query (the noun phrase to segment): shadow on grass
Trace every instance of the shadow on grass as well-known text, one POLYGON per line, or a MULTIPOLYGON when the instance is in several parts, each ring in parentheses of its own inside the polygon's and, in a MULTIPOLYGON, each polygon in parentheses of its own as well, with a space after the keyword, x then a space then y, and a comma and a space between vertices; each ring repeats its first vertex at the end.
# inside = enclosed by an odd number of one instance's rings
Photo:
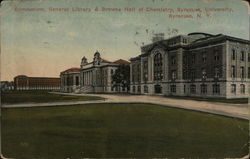
POLYGON ((2 92, 1 95, 1 102, 4 104, 11 104, 30 103, 40 103, 53 102, 72 101, 81 101, 96 100, 100 100, 104 99, 100 97, 88 96, 76 96, 72 95, 54 94, 50 93, 47 91, 12 91, 10 92, 2 92))
POLYGON ((181 96, 166 96, 164 97, 176 99, 192 100, 201 101, 216 102, 225 103, 240 104, 247 104, 248 102, 248 98, 241 98, 233 99, 217 98, 213 98, 197 97, 183 96, 179 97, 181 96))

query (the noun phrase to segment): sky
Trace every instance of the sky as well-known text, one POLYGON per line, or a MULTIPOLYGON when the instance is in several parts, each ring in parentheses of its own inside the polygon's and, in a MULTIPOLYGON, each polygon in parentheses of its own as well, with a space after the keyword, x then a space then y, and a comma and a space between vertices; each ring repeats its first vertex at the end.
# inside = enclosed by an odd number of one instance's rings
POLYGON ((20 0, 12 1, 2 1, 1 9, 1 81, 7 80, 10 81, 17 75, 24 75, 38 77, 59 77, 60 72, 72 67, 80 67, 81 57, 85 56, 90 63, 93 59, 93 54, 97 51, 101 52, 101 57, 108 60, 124 59, 127 60, 140 54, 140 47, 151 42, 152 36, 156 33, 164 33, 166 38, 181 34, 187 34, 193 32, 203 32, 213 34, 224 34, 240 38, 249 40, 249 20, 248 7, 244 1, 228 0, 123 0, 56 0, 20 0), (197 12, 177 12, 177 8, 201 8, 201 12, 202 18, 197 18, 197 12), (174 13, 164 12, 145 12, 145 8, 169 8, 174 10, 174 13), (232 11, 205 12, 205 8, 230 8, 232 11), (182 15, 191 14, 195 18, 169 18, 169 14, 178 15, 182 15), (101 7, 108 8, 121 8, 123 11, 100 11, 101 7), (73 11, 72 8, 91 8, 91 12, 73 11), (42 8, 42 11, 19 11, 24 8, 42 8), (69 8, 69 11, 50 11, 49 8, 69 8), (127 8, 136 8, 136 12, 127 12, 122 9, 127 8), (140 8, 144 8, 142 12, 137 11, 140 8), (173 32, 174 28, 179 31, 173 32), (99 11, 94 10, 97 7, 99 11), (206 13, 210 14, 207 17, 206 13))

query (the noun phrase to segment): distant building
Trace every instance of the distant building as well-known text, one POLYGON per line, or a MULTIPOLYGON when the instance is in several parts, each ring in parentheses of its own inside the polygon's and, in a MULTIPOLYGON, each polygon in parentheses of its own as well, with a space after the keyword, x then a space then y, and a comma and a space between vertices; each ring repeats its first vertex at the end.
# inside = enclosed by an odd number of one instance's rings
POLYGON ((71 68, 69 69, 68 69, 60 73, 61 85, 61 91, 64 92, 79 92, 80 90, 80 68, 71 68))
POLYGON ((1 91, 7 91, 14 90, 14 82, 12 81, 1 81, 1 91))
POLYGON ((179 96, 215 97, 232 98, 246 98, 249 96, 248 87, 249 89, 250 66, 249 40, 242 39, 221 34, 215 35, 204 33, 189 33, 191 34, 177 36, 163 40, 162 35, 154 39, 154 42, 148 45, 141 47, 141 53, 138 57, 131 58, 130 92, 134 94, 159 94, 179 96))
POLYGON ((126 89, 122 89, 115 86, 112 80, 112 76, 115 72, 116 69, 122 64, 129 64, 129 62, 125 60, 120 59, 112 62, 101 58, 100 52, 96 52, 94 55, 93 61, 89 63, 85 57, 82 58, 80 68, 71 68, 64 71, 60 73, 61 81, 61 91, 64 92, 85 93, 96 93, 103 92, 107 93, 116 92, 125 92, 128 90, 126 89))
POLYGON ((46 77, 30 77, 23 75, 19 75, 14 78, 14 86, 15 90, 59 90, 60 88, 60 78, 46 77))

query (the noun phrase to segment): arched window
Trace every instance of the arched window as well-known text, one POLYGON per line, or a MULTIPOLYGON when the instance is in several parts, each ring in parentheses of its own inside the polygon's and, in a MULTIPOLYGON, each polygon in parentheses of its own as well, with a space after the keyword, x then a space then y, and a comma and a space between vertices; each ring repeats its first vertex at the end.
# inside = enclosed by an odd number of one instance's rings
POLYGON ((162 57, 161 53, 157 53, 154 57, 154 80, 162 80, 163 76, 163 68, 162 57))

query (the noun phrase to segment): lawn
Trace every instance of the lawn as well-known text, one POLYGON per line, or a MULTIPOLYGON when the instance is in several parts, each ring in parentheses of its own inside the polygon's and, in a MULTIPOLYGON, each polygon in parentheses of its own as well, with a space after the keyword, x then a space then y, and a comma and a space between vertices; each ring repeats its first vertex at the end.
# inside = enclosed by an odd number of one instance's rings
POLYGON ((35 159, 47 158, 45 159, 80 158, 86 157, 95 158, 115 158, 119 157, 128 158, 136 157, 145 158, 159 157, 178 158, 207 158, 211 157, 218 158, 223 158, 227 157, 236 158, 241 157, 248 154, 248 135, 249 133, 247 120, 243 120, 215 115, 149 104, 88 104, 90 105, 72 106, 44 107, 28 108, 6 108, 2 109, 2 150, 5 157, 24 159, 37 158, 35 159))
POLYGON ((167 96, 168 98, 183 99, 192 100, 201 101, 216 102, 226 103, 239 104, 244 104, 248 103, 248 98, 239 98, 233 99, 217 98, 211 98, 201 97, 197 97, 181 96, 167 96))
POLYGON ((34 103, 53 102, 72 101, 89 100, 95 100, 102 99, 101 97, 85 96, 75 96, 71 95, 53 94, 46 91, 13 91, 11 92, 5 92, 1 93, 1 99, 2 103, 7 104, 29 103, 34 103))

